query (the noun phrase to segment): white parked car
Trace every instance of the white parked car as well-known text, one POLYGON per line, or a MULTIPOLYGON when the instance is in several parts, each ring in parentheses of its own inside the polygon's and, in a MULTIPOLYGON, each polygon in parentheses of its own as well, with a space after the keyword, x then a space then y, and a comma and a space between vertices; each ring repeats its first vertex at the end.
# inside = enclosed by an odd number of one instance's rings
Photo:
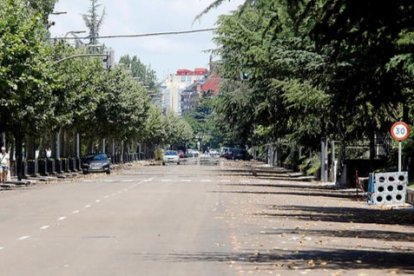
POLYGON ((175 163, 179 165, 180 163, 179 155, 177 151, 176 151, 169 150, 164 153, 163 161, 163 165, 165 165, 167 163, 175 163))

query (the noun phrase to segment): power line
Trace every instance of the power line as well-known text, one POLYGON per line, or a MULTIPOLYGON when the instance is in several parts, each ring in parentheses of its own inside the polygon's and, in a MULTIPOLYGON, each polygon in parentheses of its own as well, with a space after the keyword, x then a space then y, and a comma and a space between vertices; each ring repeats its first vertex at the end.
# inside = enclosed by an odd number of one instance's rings
MULTIPOLYGON (((206 28, 204 29, 200 29, 184 31, 163 32, 149 33, 142 34, 122 35, 114 35, 100 36, 96 38, 99 39, 104 39, 123 38, 131 38, 148 37, 155 36, 176 35, 180 35, 187 34, 204 32, 208 32, 216 30, 216 28, 206 28)), ((57 37, 53 39, 64 39, 68 40, 79 39, 89 39, 89 37, 77 37, 79 38, 73 37, 57 37)))

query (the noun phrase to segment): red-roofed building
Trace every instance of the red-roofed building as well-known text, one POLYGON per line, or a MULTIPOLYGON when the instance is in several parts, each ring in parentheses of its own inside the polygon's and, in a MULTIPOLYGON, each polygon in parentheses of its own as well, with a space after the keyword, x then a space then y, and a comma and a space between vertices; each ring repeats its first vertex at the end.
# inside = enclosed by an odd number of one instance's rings
POLYGON ((200 90, 205 93, 208 92, 209 92, 213 95, 217 95, 219 92, 219 88, 220 78, 214 70, 207 78, 205 82, 202 84, 201 85, 200 90))

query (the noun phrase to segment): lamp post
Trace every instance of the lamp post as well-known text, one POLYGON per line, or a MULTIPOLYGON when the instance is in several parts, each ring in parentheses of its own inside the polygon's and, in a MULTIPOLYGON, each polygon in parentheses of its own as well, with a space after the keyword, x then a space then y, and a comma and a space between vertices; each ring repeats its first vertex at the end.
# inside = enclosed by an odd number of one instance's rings
POLYGON ((64 40, 65 39, 70 35, 72 35, 76 38, 75 43, 75 48, 79 48, 79 45, 82 43, 77 35, 78 34, 86 33, 86 31, 82 31, 84 30, 80 31, 71 31, 67 32, 64 36, 64 40))

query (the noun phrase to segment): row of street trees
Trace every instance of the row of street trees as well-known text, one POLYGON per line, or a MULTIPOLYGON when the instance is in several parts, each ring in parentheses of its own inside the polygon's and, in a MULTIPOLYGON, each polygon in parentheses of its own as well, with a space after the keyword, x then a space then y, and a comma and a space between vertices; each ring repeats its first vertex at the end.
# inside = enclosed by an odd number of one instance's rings
MULTIPOLYGON (((35 159, 35 149, 39 150, 41 157, 45 149, 51 147, 55 150, 54 158, 75 157, 96 149, 99 144, 99 150, 106 148, 115 153, 123 153, 125 144, 131 152, 136 152, 138 143, 147 144, 149 148, 167 144, 182 143, 192 138, 192 131, 186 123, 172 114, 164 114, 161 109, 152 102, 148 89, 156 90, 156 77, 153 71, 144 67, 145 76, 139 72, 134 72, 134 66, 116 66, 109 70, 104 67, 101 57, 65 58, 90 54, 90 47, 75 48, 63 41, 52 41, 47 30, 47 16, 53 9, 54 1, 46 1, 0 0, 0 130, 5 133, 8 141, 14 146, 17 163, 17 170, 22 177, 22 159, 35 159), (80 149, 76 139, 78 133, 81 139, 80 149)), ((134 56, 135 64, 140 61, 134 56)))
MULTIPOLYGON (((407 0, 386 1, 370 0, 363 1, 349 0, 285 0, 281 1, 263 0, 247 0, 234 14, 220 17, 215 38, 222 61, 219 73, 225 80, 216 110, 225 130, 242 144, 264 144, 282 141, 297 149, 302 145, 317 152, 320 148, 320 141, 326 139, 340 141, 343 146, 365 138, 370 141, 370 160, 375 158, 375 136, 387 133, 393 121, 402 119, 412 124, 414 101, 414 2, 407 0)), ((224 1, 216 0, 209 8, 213 8, 224 1)))

